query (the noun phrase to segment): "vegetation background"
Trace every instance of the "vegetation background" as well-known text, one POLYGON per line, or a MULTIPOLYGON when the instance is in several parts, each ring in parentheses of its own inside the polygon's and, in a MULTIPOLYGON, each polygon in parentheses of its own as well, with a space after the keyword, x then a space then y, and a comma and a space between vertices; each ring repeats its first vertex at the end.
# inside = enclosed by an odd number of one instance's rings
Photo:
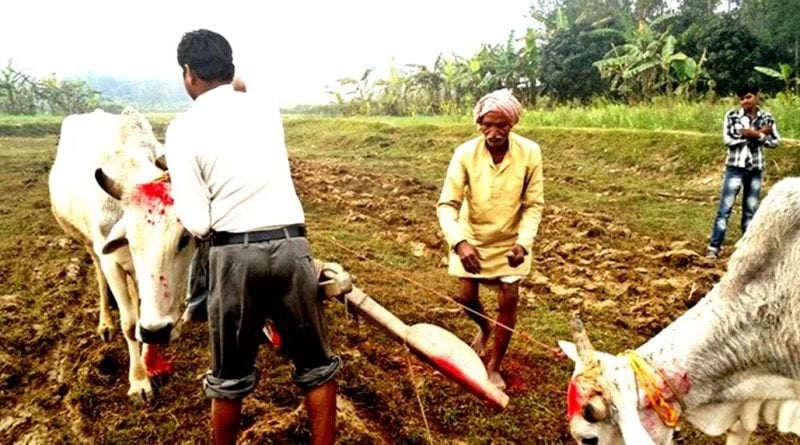
MULTIPOLYGON (((375 78, 373 67, 353 67, 354 76, 329 87, 331 102, 285 110, 286 133, 296 181, 308 216, 316 256, 344 263, 363 288, 407 323, 436 323, 464 338, 471 338, 473 327, 457 308, 436 296, 455 294, 455 285, 440 266, 445 252, 432 209, 453 147, 476 132, 469 113, 476 98, 495 88, 511 87, 527 106, 517 131, 542 144, 545 162, 547 209, 535 251, 535 272, 525 280, 518 328, 527 338, 514 337, 508 359, 512 406, 496 414, 410 357, 404 349, 373 328, 352 323, 341 304, 328 308, 336 347, 348 362, 341 384, 340 438, 342 443, 570 443, 564 419, 564 390, 572 364, 555 360, 534 340, 550 345, 568 336, 568 313, 583 311, 595 346, 613 352, 636 346, 696 303, 724 272, 724 263, 709 262, 695 251, 702 251, 715 209, 724 150, 719 137, 724 110, 737 105, 732 93, 742 82, 757 82, 787 141, 769 156, 767 188, 781 177, 800 175, 798 112, 800 12, 799 0, 531 0, 531 29, 523 36, 509 35, 507 41, 486 43, 471 55, 440 56, 430 65, 394 66, 387 78, 375 78), (423 284, 423 288, 407 284, 397 274, 423 284)), ((205 327, 191 325, 173 349, 178 371, 152 409, 133 409, 126 397, 125 347, 118 337, 105 345, 95 338, 96 291, 91 266, 81 246, 67 240, 50 215, 46 183, 62 116, 102 107, 114 112, 129 104, 147 112, 160 137, 172 114, 189 104, 179 82, 138 82, 92 74, 81 79, 36 78, 16 70, 10 60, 0 75, 0 187, 6 199, 0 206, 0 323, 7 328, 0 346, 0 433, 10 443, 205 443, 207 403, 200 393, 198 377, 207 366, 205 327)), ((289 364, 268 351, 259 359, 264 380, 245 406, 245 443, 302 443, 309 438, 299 407, 302 396, 289 384, 289 364)), ((676 444, 720 444, 684 425, 676 444)), ((763 427, 754 443, 789 444, 794 440, 763 427)), ((725 250, 729 252, 737 234, 734 228, 725 250)))

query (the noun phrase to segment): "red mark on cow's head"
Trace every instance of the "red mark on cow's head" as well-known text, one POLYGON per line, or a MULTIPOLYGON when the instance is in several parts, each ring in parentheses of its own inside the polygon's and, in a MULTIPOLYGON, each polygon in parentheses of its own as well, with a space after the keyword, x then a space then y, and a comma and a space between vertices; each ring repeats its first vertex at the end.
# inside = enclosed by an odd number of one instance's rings
POLYGON ((567 416, 570 421, 574 417, 582 412, 582 396, 575 381, 575 379, 571 379, 568 387, 567 396, 567 416))
POLYGON ((156 202, 164 206, 171 206, 174 202, 171 193, 171 183, 164 181, 158 181, 142 184, 138 184, 135 188, 132 197, 135 202, 144 204, 150 202, 156 202))
POLYGON ((156 181, 135 186, 131 195, 131 199, 132 203, 145 209, 149 215, 147 222, 151 224, 155 222, 154 217, 165 214, 166 208, 173 205, 174 201, 171 195, 171 183, 166 181, 156 181))

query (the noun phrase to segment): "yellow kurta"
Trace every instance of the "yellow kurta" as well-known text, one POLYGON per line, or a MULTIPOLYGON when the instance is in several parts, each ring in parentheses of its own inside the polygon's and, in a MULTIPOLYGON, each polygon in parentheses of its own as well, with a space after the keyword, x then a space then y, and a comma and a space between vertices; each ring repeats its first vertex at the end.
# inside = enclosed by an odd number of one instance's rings
POLYGON ((544 201, 541 150, 535 142, 514 133, 509 134, 509 149, 501 163, 495 165, 489 152, 485 147, 483 135, 458 146, 451 160, 437 206, 437 214, 442 231, 450 248, 449 274, 459 277, 482 278, 496 278, 515 275, 524 276, 531 272, 531 250, 541 218, 544 201), (471 274, 465 271, 453 247, 462 240, 466 240, 477 249, 481 258, 481 271, 477 274, 471 274), (515 268, 509 266, 505 255, 514 244, 519 244, 528 252, 523 263, 515 268))

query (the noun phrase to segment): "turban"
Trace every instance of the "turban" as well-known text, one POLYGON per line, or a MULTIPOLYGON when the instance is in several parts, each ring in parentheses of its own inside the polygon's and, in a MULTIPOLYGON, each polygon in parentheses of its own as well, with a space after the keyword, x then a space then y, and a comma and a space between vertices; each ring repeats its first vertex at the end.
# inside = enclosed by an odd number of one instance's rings
POLYGON ((501 113, 512 127, 517 124, 522 110, 522 106, 518 100, 514 97, 509 89, 500 89, 485 95, 477 102, 473 112, 475 122, 479 123, 480 119, 489 112, 494 111, 501 113))

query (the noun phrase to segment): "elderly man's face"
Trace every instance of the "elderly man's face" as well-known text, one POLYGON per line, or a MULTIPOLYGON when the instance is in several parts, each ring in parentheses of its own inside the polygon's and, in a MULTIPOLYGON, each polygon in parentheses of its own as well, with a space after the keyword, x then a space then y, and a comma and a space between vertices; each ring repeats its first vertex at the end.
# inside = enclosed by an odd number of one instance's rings
POLYGON ((491 149, 497 149, 504 148, 507 144, 508 140, 508 136, 511 130, 512 126, 503 114, 495 111, 491 111, 484 115, 480 123, 480 131, 485 137, 486 146, 491 149))

